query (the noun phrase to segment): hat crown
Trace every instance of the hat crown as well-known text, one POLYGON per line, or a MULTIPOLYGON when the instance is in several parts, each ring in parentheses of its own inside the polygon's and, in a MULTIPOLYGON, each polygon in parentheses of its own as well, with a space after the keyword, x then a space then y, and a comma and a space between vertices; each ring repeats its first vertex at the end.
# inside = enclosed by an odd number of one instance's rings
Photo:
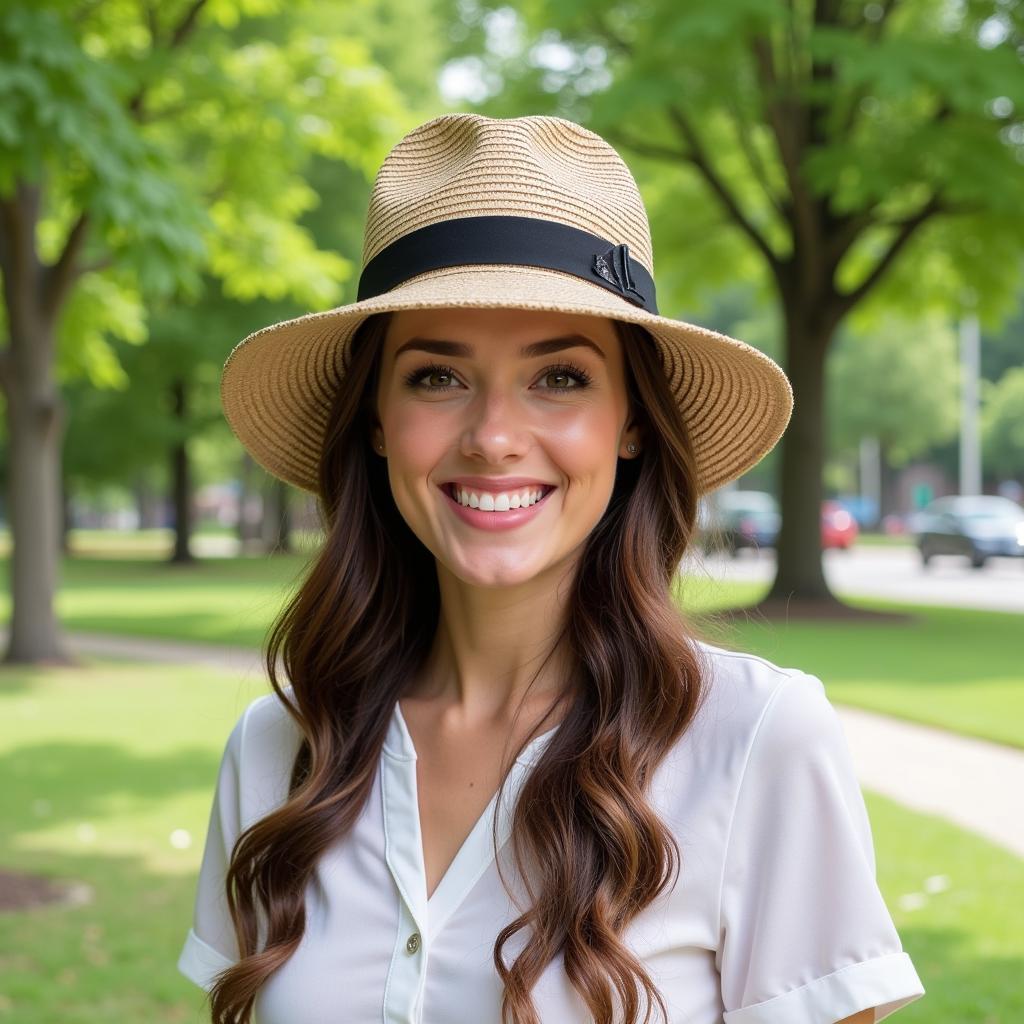
POLYGON ((599 135, 571 121, 553 116, 536 115, 513 118, 493 118, 471 113, 449 113, 419 125, 400 140, 388 154, 377 173, 369 201, 362 256, 363 268, 386 247, 413 231, 441 221, 489 215, 531 217, 558 222, 628 246, 630 255, 653 275, 653 254, 647 212, 632 173, 614 148, 599 135))

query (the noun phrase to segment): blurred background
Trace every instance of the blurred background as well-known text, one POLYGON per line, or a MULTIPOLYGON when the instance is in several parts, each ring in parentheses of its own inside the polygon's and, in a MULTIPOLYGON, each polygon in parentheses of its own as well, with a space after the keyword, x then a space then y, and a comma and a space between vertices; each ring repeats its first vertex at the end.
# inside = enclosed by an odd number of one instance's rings
POLYGON ((604 135, 632 168, 650 213, 660 311, 745 339, 781 363, 794 385, 796 408, 783 442, 745 477, 701 500, 698 536, 677 577, 678 602, 722 642, 819 675, 841 714, 872 818, 880 886, 928 994, 901 1011, 901 1022, 1010 1024, 1024 1019, 1024 337, 1024 6, 1015 0, 693 0, 570 0, 491 4, 470 0, 162 0, 3 1, 0 9, 0 594, 0 1021, 200 1021, 202 994, 177 973, 221 748, 249 699, 267 690, 258 655, 269 624, 299 580, 320 537, 313 499, 270 477, 244 454, 221 416, 217 383, 225 357, 247 333, 276 321, 354 301, 372 176, 390 148, 411 128, 446 111, 566 116, 604 135))

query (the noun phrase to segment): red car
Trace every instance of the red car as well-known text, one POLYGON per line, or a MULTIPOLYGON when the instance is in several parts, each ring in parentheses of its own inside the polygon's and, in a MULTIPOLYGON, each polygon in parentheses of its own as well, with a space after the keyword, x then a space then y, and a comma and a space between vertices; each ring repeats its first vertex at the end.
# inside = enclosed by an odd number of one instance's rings
POLYGON ((859 531, 856 521, 850 513, 838 502, 833 500, 825 500, 822 504, 822 549, 834 548, 849 549, 858 535, 859 531))

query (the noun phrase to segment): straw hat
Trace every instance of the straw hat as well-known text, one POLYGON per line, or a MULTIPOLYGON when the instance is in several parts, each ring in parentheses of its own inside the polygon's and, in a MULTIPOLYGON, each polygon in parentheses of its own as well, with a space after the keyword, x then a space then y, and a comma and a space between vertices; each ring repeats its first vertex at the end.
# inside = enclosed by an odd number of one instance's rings
POLYGON ((238 343, 225 361, 221 384, 222 407, 234 433, 256 461, 275 476, 314 494, 318 493, 318 461, 333 395, 344 383, 349 341, 359 324, 371 313, 428 307, 521 308, 601 316, 643 325, 659 347, 666 376, 695 446, 699 489, 702 494, 740 476, 773 448, 788 423, 794 401, 789 381, 779 366, 760 351, 731 337, 657 313, 652 246, 646 210, 631 172, 616 151, 599 135, 571 121, 547 115, 497 119, 470 113, 450 113, 433 119, 412 130, 393 147, 377 173, 368 208, 357 302, 258 329, 238 343))

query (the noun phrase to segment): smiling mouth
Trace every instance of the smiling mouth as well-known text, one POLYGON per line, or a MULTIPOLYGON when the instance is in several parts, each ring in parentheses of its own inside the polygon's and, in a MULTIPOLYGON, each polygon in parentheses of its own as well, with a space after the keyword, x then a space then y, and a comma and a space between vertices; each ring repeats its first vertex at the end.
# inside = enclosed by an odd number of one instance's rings
MULTIPOLYGON (((458 489, 456 483, 450 483, 440 486, 442 491, 457 504, 461 507, 470 508, 474 507, 470 505, 463 506, 458 496, 458 489)), ((557 488, 552 485, 544 485, 540 485, 541 493, 539 500, 526 508, 532 508, 540 504, 557 488)), ((466 488, 480 497, 481 492, 466 488)), ((520 493, 524 488, 514 493, 520 493)), ((486 511, 488 510, 476 509, 478 511, 486 511)))

